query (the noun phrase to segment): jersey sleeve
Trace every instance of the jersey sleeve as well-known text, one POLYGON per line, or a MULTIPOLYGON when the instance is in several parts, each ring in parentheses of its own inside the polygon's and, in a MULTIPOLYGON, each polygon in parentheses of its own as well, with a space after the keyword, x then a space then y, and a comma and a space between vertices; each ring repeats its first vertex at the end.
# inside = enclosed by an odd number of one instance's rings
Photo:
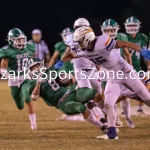
POLYGON ((119 40, 128 41, 128 39, 127 35, 126 35, 122 33, 118 33, 117 38, 115 39, 119 40))
POLYGON ((28 42, 29 51, 33 54, 35 53, 36 49, 35 44, 32 42, 28 42))
POLYGON ((63 42, 59 42, 55 44, 54 49, 56 51, 60 52, 64 50, 64 48, 65 44, 63 42))
POLYGON ((117 41, 113 39, 109 36, 107 35, 103 35, 99 36, 99 37, 97 41, 97 45, 99 49, 101 49, 105 50, 110 51, 115 48, 116 42, 117 41))
POLYGON ((7 46, 6 46, 0 49, 0 59, 4 58, 8 58, 9 56, 9 51, 7 46))

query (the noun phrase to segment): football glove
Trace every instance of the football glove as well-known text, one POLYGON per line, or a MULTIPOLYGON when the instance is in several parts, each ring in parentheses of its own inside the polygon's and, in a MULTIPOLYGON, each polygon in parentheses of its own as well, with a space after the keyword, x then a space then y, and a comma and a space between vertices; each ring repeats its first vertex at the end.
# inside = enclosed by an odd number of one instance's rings
POLYGON ((64 63, 62 60, 59 60, 54 66, 55 69, 61 69, 64 63))
POLYGON ((143 57, 144 59, 150 61, 150 51, 145 49, 141 49, 140 52, 140 53, 143 57))

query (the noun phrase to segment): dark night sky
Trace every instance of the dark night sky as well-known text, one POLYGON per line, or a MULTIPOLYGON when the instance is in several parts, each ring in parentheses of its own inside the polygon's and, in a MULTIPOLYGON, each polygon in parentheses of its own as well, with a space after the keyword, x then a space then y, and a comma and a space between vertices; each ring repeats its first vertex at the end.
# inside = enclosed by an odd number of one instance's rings
POLYGON ((133 15, 139 18, 142 23, 142 27, 141 31, 147 34, 150 30, 150 4, 149 0, 103 0, 75 0, 52 0, 46 1, 42 0, 32 1, 22 0, 18 1, 12 0, 7 1, 2 1, 0 7, 0 16, 1 20, 0 29, 0 47, 8 43, 5 41, 8 31, 12 28, 16 27, 22 29, 30 40, 31 36, 31 32, 34 28, 38 28, 42 30, 44 38, 47 42, 51 50, 54 44, 61 39, 59 33, 66 27, 72 27, 75 20, 80 17, 85 17, 90 21, 91 25, 98 36, 100 33, 100 24, 106 19, 110 18, 114 19, 119 23, 121 27, 121 31, 124 32, 124 28, 123 24, 126 18, 133 15))

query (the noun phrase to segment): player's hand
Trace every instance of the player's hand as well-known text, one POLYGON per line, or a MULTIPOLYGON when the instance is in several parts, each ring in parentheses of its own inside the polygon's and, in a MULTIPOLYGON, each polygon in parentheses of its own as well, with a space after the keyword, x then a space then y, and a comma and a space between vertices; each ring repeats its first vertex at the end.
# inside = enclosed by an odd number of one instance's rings
POLYGON ((140 53, 144 58, 146 60, 150 61, 150 51, 148 50, 142 49, 141 48, 140 53))
POLYGON ((61 69, 64 63, 62 60, 59 60, 54 66, 55 69, 61 69))

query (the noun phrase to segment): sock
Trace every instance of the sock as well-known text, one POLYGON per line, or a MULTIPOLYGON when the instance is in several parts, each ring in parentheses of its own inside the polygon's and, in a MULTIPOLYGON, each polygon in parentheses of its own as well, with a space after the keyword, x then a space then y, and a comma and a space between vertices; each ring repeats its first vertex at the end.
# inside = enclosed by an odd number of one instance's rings
POLYGON ((107 117, 109 127, 115 127, 116 119, 116 113, 113 105, 106 105, 107 117))
POLYGON ((95 116, 99 121, 101 119, 99 118, 104 118, 104 116, 100 108, 96 107, 93 107, 91 110, 91 111, 95 116))
POLYGON ((120 102, 121 108, 122 108, 124 113, 127 119, 128 117, 128 120, 131 116, 130 115, 130 102, 129 98, 125 98, 124 100, 120 102))
POLYGON ((29 114, 29 118, 31 125, 36 125, 36 114, 29 114))
POLYGON ((91 113, 88 117, 87 119, 86 117, 86 120, 96 126, 101 128, 102 126, 103 128, 103 124, 93 115, 91 113))

